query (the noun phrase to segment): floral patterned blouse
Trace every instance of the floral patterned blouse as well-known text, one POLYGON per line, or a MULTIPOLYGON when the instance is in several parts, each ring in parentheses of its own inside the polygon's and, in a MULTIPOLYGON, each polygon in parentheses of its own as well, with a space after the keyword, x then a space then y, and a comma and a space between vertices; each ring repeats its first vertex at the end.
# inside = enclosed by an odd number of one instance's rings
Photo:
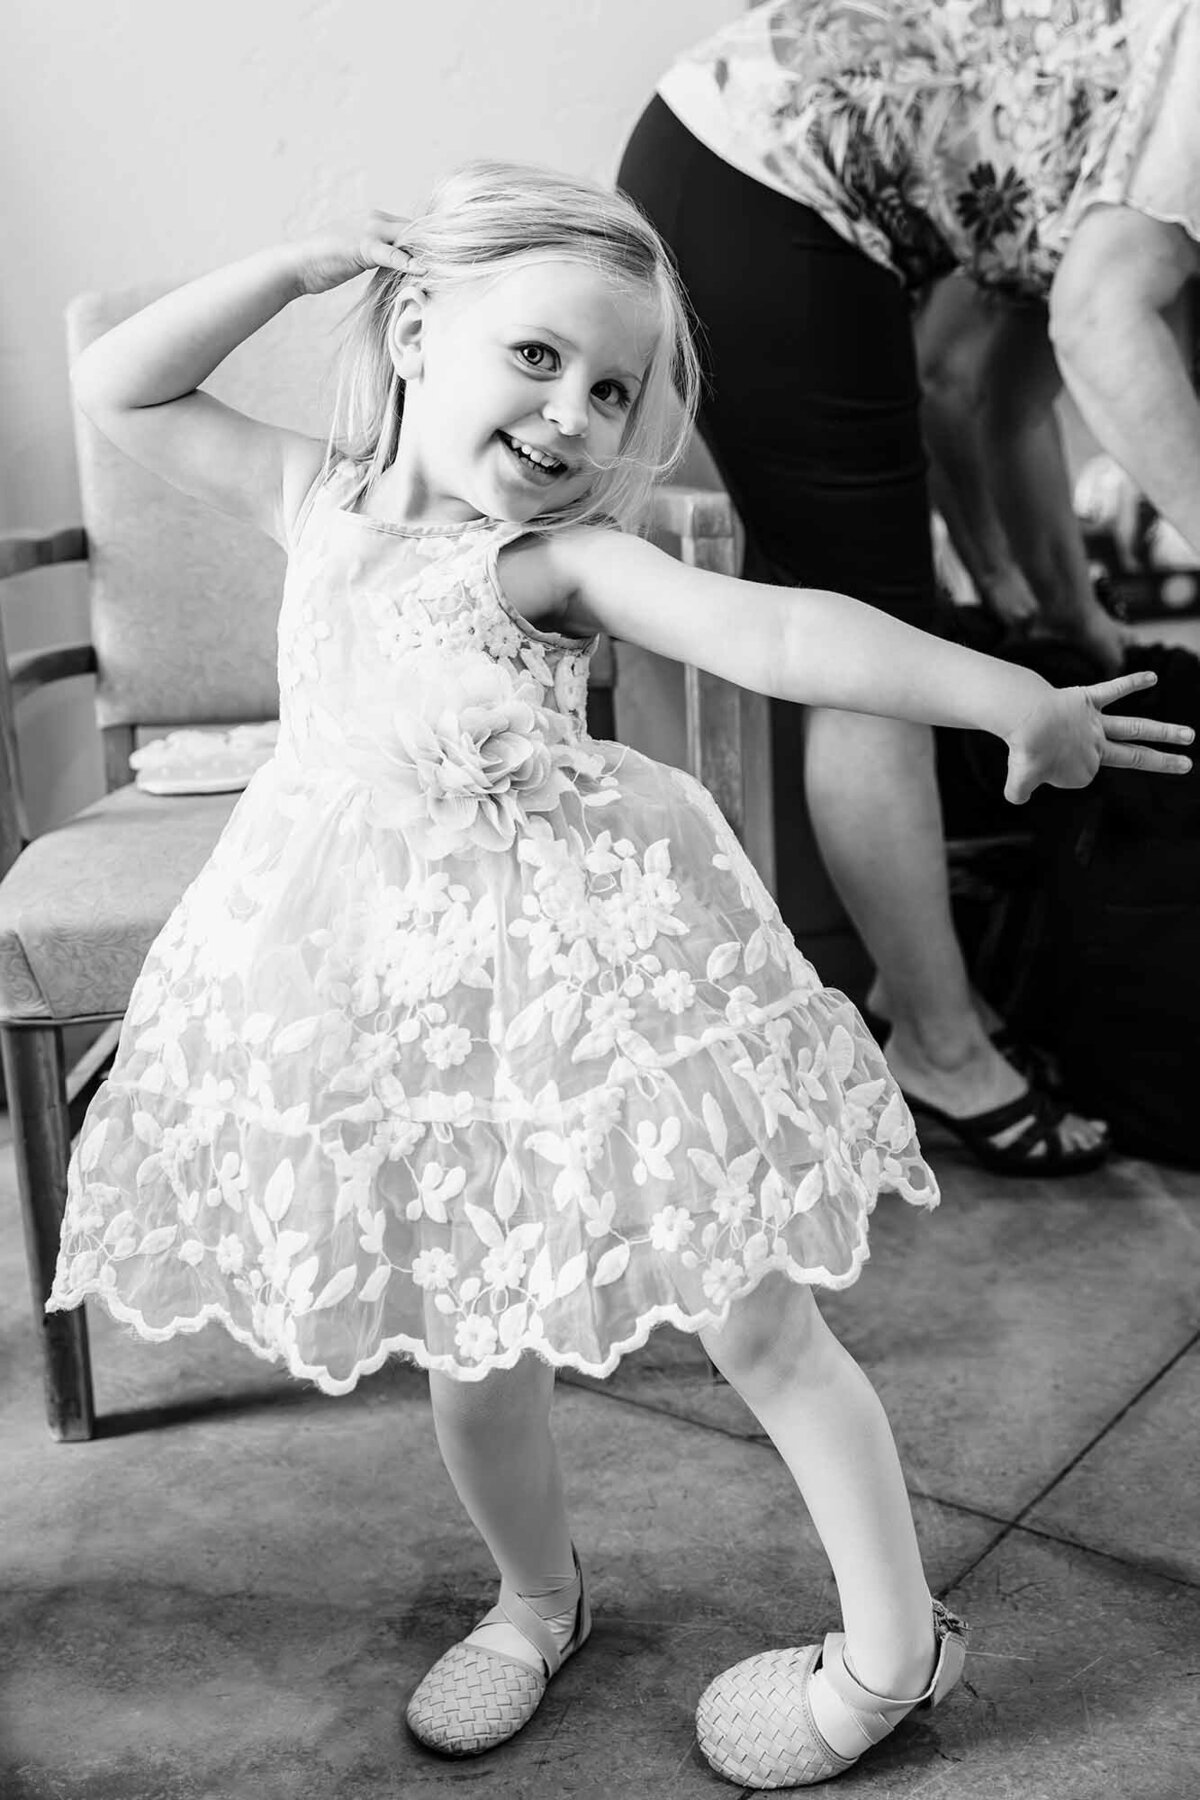
POLYGON ((694 135, 734 166, 815 210, 837 231, 915 290, 958 267, 985 286, 1023 298, 1043 298, 1082 212, 1097 202, 1122 203, 1183 225, 1200 240, 1200 0, 1144 0, 1124 18, 1118 0, 765 0, 678 61, 659 87, 663 98, 694 135))

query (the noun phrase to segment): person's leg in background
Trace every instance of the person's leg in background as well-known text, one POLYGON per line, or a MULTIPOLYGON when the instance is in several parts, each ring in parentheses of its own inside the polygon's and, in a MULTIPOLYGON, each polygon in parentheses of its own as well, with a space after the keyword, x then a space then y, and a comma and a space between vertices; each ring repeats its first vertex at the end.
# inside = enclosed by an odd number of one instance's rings
MULTIPOLYGON (((747 578, 847 592, 926 629, 937 627, 917 367, 907 303, 897 279, 838 236, 816 214, 728 166, 687 133, 661 101, 654 101, 630 141, 617 181, 646 211, 672 248, 699 324, 699 344, 709 379, 700 425, 747 532, 747 578)), ((931 733, 927 728, 865 715, 777 706, 772 710, 778 818, 805 796, 822 859, 879 972, 871 1002, 892 1021, 887 1057, 905 1092, 959 1119, 990 1111, 1022 1097, 1025 1079, 998 1053, 979 1019, 952 921, 931 733)), ((1095 1124, 1068 1116, 1056 1128, 1063 1149, 1096 1145, 1103 1134, 1095 1124)), ((780 844, 780 909, 789 917, 787 844, 780 844)), ((995 1138, 1000 1145, 1021 1137, 1028 1119, 1022 1113, 995 1138)))

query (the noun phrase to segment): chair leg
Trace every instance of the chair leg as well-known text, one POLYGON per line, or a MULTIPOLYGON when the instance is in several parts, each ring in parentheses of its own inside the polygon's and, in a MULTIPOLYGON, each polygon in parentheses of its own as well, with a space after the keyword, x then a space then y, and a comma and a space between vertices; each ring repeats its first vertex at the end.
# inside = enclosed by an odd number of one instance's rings
POLYGON ((94 1406, 86 1321, 82 1308, 66 1313, 45 1314, 43 1307, 52 1286, 65 1201, 70 1143, 65 1066, 61 1031, 51 1025, 0 1028, 0 1038, 14 1140, 17 1176, 36 1319, 43 1337, 46 1404, 50 1432, 61 1441, 86 1441, 94 1434, 94 1406))

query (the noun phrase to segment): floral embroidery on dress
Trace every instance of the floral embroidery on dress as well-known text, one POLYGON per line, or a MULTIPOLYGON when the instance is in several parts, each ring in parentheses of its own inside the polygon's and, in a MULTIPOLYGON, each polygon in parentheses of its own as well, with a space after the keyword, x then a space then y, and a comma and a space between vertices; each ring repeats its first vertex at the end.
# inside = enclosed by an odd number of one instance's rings
POLYGON ((350 474, 336 471, 317 496, 291 558, 280 620, 281 729, 276 757, 251 780, 213 854, 154 944, 132 999, 112 1073, 91 1107, 74 1157, 53 1307, 95 1295, 149 1340, 218 1320, 240 1341, 337 1393, 396 1353, 470 1379, 533 1351, 558 1364, 602 1374, 661 1321, 697 1330, 774 1268, 797 1280, 848 1285, 867 1254, 867 1218, 883 1188, 930 1207, 938 1194, 884 1060, 847 1000, 821 986, 709 795, 686 775, 586 735, 587 645, 529 628, 506 607, 496 561, 515 528, 491 524, 405 534, 344 510, 350 474))
POLYGON ((983 284, 1022 298, 1043 298, 1081 212, 1099 199, 1129 199, 1161 217, 1181 219, 1200 235, 1200 174, 1168 171, 1139 190, 1136 170, 1174 83, 1173 129, 1188 134, 1196 155, 1164 157, 1163 162, 1200 169, 1200 108, 1196 104, 1197 0, 1161 0, 1149 44, 1132 46, 1138 15, 1127 22, 1111 0, 779 0, 764 0, 679 61, 661 84, 664 96, 683 122, 728 161, 816 210, 831 226, 915 290, 958 266, 983 284))

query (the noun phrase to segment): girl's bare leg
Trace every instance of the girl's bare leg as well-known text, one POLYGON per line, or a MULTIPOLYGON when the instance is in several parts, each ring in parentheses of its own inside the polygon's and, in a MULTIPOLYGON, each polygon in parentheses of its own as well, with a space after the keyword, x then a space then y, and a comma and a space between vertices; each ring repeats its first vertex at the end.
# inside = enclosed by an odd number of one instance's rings
MULTIPOLYGON (((502 1577, 524 1596, 544 1596, 574 1583, 574 1561, 558 1460, 550 1429, 554 1371, 534 1356, 524 1356, 512 1370, 498 1371, 477 1382, 463 1382, 435 1372, 429 1376, 435 1428, 443 1460, 460 1500, 494 1558, 502 1577)), ((515 1628, 502 1623, 478 1626, 467 1641, 517 1657, 540 1670, 539 1654, 515 1628)), ((574 1595, 564 1616, 546 1621, 565 1645, 575 1625, 574 1595)))
MULTIPOLYGON (((849 1665, 858 1681, 875 1692, 895 1698, 918 1695, 929 1681, 935 1657, 930 1596, 896 1448, 882 1405, 865 1374, 825 1324, 810 1291, 775 1272, 751 1296, 734 1306, 725 1327, 701 1333, 708 1355, 762 1423, 795 1480, 831 1563, 841 1605, 849 1665)), ((818 1727, 833 1750, 857 1756, 862 1738, 845 1737, 844 1710, 817 1673, 809 1694, 818 1727)))

